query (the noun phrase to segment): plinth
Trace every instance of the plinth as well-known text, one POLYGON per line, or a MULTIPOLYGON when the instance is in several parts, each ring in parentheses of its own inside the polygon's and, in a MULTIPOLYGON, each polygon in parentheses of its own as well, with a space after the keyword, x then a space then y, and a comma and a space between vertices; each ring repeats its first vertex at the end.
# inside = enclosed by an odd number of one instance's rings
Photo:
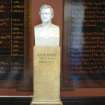
POLYGON ((33 90, 34 90, 33 94, 33 98, 32 103, 31 105, 62 105, 62 103, 60 99, 60 47, 53 48, 52 46, 52 48, 48 47, 34 47, 34 75, 33 73, 34 79, 34 86, 33 90))

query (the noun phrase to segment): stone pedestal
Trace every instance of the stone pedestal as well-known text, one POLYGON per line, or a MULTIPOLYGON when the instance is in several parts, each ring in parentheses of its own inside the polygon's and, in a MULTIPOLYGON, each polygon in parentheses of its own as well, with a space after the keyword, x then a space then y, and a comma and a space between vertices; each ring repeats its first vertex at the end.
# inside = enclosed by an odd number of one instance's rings
POLYGON ((33 73, 34 79, 34 88, 33 88, 34 90, 32 104, 30 105, 62 105, 62 103, 60 99, 60 49, 59 47, 55 48, 51 47, 53 48, 47 47, 34 47, 34 75, 33 73))

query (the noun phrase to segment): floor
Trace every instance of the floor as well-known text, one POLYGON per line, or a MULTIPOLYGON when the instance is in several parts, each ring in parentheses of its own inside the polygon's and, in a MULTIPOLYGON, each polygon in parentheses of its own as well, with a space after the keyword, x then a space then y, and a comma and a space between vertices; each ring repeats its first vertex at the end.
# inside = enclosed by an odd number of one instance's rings
MULTIPOLYGON (((63 99, 63 104, 66 105, 105 105, 105 97, 99 97, 95 98, 77 98, 73 99, 75 98, 63 99)), ((30 105, 32 99, 30 98, 0 98, 0 105, 30 105)))

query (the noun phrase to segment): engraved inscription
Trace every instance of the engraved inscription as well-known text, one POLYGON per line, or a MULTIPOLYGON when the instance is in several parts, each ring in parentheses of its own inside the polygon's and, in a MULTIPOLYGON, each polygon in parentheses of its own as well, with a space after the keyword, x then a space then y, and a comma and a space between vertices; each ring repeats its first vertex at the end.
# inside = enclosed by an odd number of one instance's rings
POLYGON ((79 0, 80 1, 71 0, 71 4, 69 8, 68 8, 71 12, 68 14, 64 13, 66 14, 65 19, 68 23, 65 22, 65 31, 67 31, 65 34, 65 42, 66 44, 64 46, 66 51, 64 51, 65 56, 63 54, 64 60, 64 72, 65 84, 66 84, 71 87, 77 87, 88 88, 86 87, 92 88, 96 88, 105 87, 105 44, 105 1, 95 0, 97 1, 91 1, 87 0, 83 1, 79 0), (70 20, 71 18, 71 22, 70 20))
POLYGON ((22 79, 23 74, 24 70, 24 0, 0 0, 0 80, 7 80, 5 79, 12 80, 18 80, 22 79))

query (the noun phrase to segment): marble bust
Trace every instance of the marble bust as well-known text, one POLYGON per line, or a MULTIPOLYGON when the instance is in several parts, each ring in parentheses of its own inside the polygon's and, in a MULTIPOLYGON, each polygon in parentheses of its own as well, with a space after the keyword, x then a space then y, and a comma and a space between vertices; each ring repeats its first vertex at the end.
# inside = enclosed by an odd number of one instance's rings
POLYGON ((60 44, 60 31, 59 26, 56 25, 52 23, 52 20, 54 16, 54 11, 52 7, 52 6, 45 4, 41 6, 40 9, 39 16, 40 14, 41 21, 42 23, 35 26, 34 28, 35 42, 35 46, 38 47, 58 47, 60 44))

